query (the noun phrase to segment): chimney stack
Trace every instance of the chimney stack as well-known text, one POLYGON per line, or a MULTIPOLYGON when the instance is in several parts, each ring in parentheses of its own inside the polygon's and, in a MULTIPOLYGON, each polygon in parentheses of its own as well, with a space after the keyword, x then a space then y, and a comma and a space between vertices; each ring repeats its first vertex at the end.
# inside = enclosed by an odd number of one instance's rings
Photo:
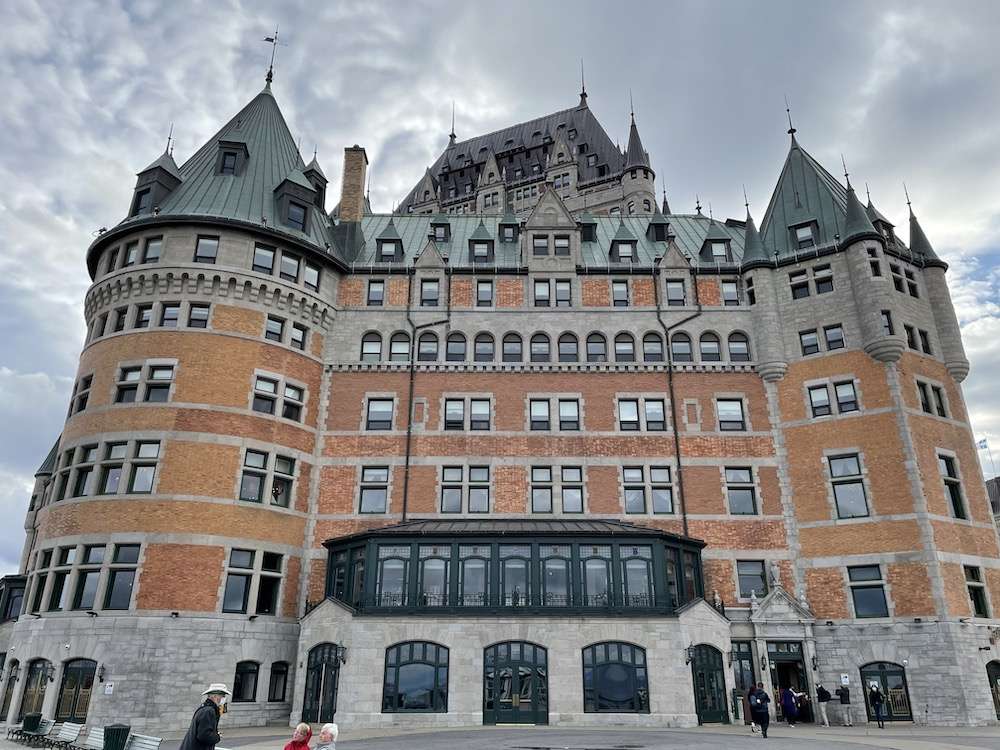
POLYGON ((356 144, 350 147, 345 148, 341 198, 340 203, 339 220, 347 222, 360 222, 364 214, 365 200, 364 192, 368 162, 367 156, 364 148, 356 144))

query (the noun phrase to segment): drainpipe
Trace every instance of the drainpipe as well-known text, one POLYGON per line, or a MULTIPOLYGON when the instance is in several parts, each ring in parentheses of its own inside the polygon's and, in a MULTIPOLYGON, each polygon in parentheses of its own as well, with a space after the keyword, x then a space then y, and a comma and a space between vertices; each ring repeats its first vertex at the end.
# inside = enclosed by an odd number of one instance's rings
POLYGON ((670 416, 677 467, 678 505, 681 513, 684 536, 688 536, 689 532, 684 489, 681 448, 679 436, 674 380, 674 373, 670 340, 670 331, 700 316, 702 312, 695 269, 690 270, 696 311, 669 326, 663 321, 659 285, 660 281, 662 256, 658 256, 654 261, 654 297, 656 304, 657 320, 665 335, 665 340, 668 388, 670 405, 670 416))
MULTIPOLYGON (((447 303, 447 311, 445 319, 417 325, 413 319, 412 314, 412 295, 416 270, 412 266, 408 271, 408 280, 406 318, 410 331, 411 344, 408 373, 408 403, 405 448, 402 511, 402 522, 407 521, 408 509, 408 499, 412 446, 412 433, 414 412, 415 408, 414 399, 417 353, 417 337, 419 332, 428 328, 450 323, 451 307, 450 285, 451 281, 451 267, 446 265, 445 272, 447 303)), ((447 342, 445 338, 445 353, 447 342)))

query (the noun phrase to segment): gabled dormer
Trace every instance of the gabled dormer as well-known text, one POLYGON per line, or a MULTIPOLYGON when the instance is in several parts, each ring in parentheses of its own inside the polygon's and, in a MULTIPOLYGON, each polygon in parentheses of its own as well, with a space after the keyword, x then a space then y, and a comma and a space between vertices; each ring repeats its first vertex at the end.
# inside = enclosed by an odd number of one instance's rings
POLYGON ((894 226, 873 204, 870 197, 866 207, 866 212, 875 229, 884 239, 886 245, 894 245, 896 241, 894 230, 894 226))
POLYGON ((452 231, 450 223, 445 215, 438 214, 431 219, 428 235, 436 244, 445 244, 451 242, 452 231))
POLYGON ((699 254, 701 262, 720 265, 733 263, 733 258, 730 237, 721 224, 710 218, 710 225, 699 254))
POLYGON ((161 205, 166 197, 183 181, 180 172, 172 156, 168 152, 164 152, 159 158, 137 174, 137 179, 131 209, 129 215, 134 216, 151 212, 156 207, 161 205))
POLYGON ((316 203, 316 189, 300 168, 296 167, 281 181, 274 191, 276 214, 278 220, 281 225, 301 232, 308 233, 310 214, 316 203))
POLYGON ((625 225, 623 219, 619 219, 619 225, 615 235, 612 239, 609 256, 612 262, 623 263, 634 263, 636 260, 637 242, 637 238, 625 225))
POLYGON ((597 242, 596 234, 597 222, 594 216, 586 209, 581 215, 577 222, 581 235, 581 242, 597 242))
POLYGON ((667 242, 669 231, 669 223, 666 218, 654 202, 654 212, 647 226, 646 235, 647 239, 651 241, 662 242, 667 242))
POLYGON ((520 223, 509 206, 501 219, 499 224, 500 242, 505 243, 515 243, 519 240, 520 223))
POLYGON ((495 258, 495 250, 494 239, 485 226, 481 219, 479 224, 469 239, 469 257, 472 264, 486 264, 493 263, 495 258))
POLYGON ((313 158, 302 173, 313 186, 316 192, 314 204, 323 211, 325 204, 325 193, 328 181, 318 162, 315 153, 313 158))
POLYGON ((246 143, 235 134, 229 139, 218 141, 218 149, 214 171, 216 175, 241 176, 245 170, 250 154, 246 143))
POLYGON ((376 238, 376 253, 375 262, 387 263, 398 262, 403 259, 403 245, 402 240, 395 226, 392 218, 390 217, 388 224, 376 238))
POLYGON ((501 179, 501 171, 498 165, 493 151, 489 150, 486 160, 482 167, 477 183, 477 188, 482 188, 494 185, 499 183, 501 179))

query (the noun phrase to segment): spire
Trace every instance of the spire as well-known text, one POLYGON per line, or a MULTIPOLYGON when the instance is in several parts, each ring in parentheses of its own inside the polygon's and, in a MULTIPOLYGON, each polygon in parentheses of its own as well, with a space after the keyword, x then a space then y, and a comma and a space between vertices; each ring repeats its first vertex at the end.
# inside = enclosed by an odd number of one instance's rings
POLYGON ((670 208, 668 203, 666 190, 664 185, 662 191, 663 196, 662 205, 662 212, 665 216, 670 214, 670 208))
POLYGON ((696 213, 698 216, 702 216, 702 207, 700 203, 700 199, 698 195, 696 193, 696 213))
POLYGON ((742 261, 742 270, 745 271, 758 266, 772 264, 766 251, 761 237, 755 225, 747 204, 746 223, 744 241, 744 249, 742 261))
POLYGON ((270 85, 273 80, 273 69, 276 53, 276 49, 279 44, 278 37, 278 27, 277 24, 273 36, 265 37, 263 41, 272 44, 272 49, 269 66, 266 76, 265 90, 270 90, 270 85))
POLYGON ((933 249, 914 213, 904 184, 904 192, 906 192, 906 200, 909 211, 910 239, 909 247, 912 253, 922 257, 926 265, 936 266, 947 269, 947 264, 942 261, 933 249))
POLYGON ((456 142, 455 125, 455 103, 453 99, 452 106, 452 111, 451 130, 449 134, 449 147, 454 146, 456 142))
POLYGON ((840 243, 840 247, 846 247, 857 240, 869 238, 877 238, 884 241, 880 234, 876 231, 865 209, 858 198, 854 189, 848 182, 846 201, 846 215, 844 232, 840 243))
POLYGON ((793 142, 795 141, 795 134, 797 131, 793 124, 790 112, 790 108, 787 96, 785 98, 786 109, 786 113, 789 127, 787 133, 790 135, 793 142))
POLYGON ((581 82, 580 101, 578 107, 580 109, 587 108, 587 94, 585 86, 584 69, 584 62, 582 57, 580 62, 581 78, 581 82))
POLYGON ((631 114, 631 119, 628 144, 626 149, 625 170, 627 170, 638 167, 650 168, 650 164, 648 156, 642 145, 638 132, 633 111, 631 114))

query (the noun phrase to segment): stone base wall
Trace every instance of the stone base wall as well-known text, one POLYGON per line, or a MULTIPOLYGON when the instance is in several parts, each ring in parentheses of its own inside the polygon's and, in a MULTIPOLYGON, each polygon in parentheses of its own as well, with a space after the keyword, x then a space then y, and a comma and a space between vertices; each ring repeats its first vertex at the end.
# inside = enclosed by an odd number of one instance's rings
POLYGON ((31 659, 46 658, 56 666, 56 675, 46 690, 43 715, 53 717, 62 677, 62 664, 73 659, 92 659, 104 668, 104 683, 95 683, 87 717, 88 726, 127 723, 137 732, 158 735, 185 731, 193 712, 202 701, 201 692, 212 682, 222 682, 232 688, 236 662, 251 660, 259 663, 256 703, 233 703, 223 721, 223 726, 256 726, 271 723, 287 724, 291 704, 291 688, 295 675, 299 623, 262 618, 252 622, 242 618, 146 616, 134 614, 120 617, 48 616, 38 619, 22 616, 14 629, 8 659, 17 658, 22 666, 11 707, 11 719, 16 718, 24 686, 23 676, 31 659), (270 666, 277 661, 289 662, 287 703, 267 703, 270 666))

